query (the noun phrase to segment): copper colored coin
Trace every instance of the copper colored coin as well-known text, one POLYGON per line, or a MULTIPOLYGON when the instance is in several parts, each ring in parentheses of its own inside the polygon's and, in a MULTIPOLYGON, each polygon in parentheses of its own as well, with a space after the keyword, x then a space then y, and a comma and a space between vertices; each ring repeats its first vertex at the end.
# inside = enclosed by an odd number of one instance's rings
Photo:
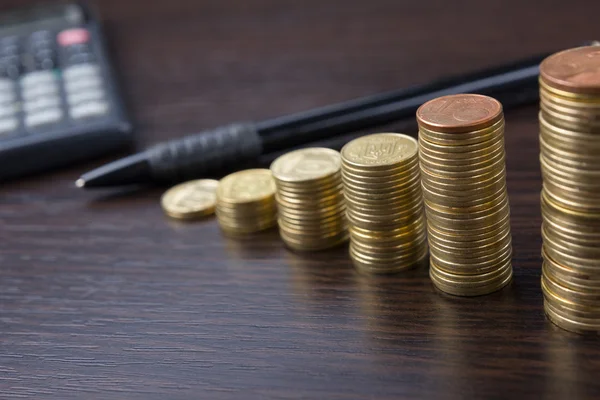
POLYGON ((419 125, 424 127, 430 130, 449 133, 464 132, 481 129, 491 125, 503 118, 502 105, 496 100, 487 96, 472 94, 458 94, 440 97, 429 101, 422 105, 417 111, 417 118, 419 125))
POLYGON ((551 55, 542 62, 540 66, 540 76, 542 81, 549 86, 553 88, 573 93, 590 94, 600 94, 600 47, 596 46, 586 46, 567 50, 551 55))

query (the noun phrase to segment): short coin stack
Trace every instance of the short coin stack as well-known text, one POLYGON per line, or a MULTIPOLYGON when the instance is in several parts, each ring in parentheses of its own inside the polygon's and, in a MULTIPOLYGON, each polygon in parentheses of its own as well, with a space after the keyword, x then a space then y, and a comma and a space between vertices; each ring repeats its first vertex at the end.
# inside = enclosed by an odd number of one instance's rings
POLYGON ((546 59, 540 66, 540 88, 541 110, 539 117, 540 123, 540 158, 543 178, 542 205, 543 224, 542 228, 543 246, 542 253, 544 260, 542 272, 542 287, 545 299, 544 307, 549 319, 562 328, 576 332, 600 332, 600 47, 582 47, 554 54, 546 59))
POLYGON ((271 172, 267 169, 250 169, 237 172, 224 177, 220 182, 217 191, 217 197, 216 214, 220 227, 224 233, 230 236, 242 236, 267 229, 276 225, 277 219, 277 209, 275 199, 275 184, 271 172))
POLYGON ((512 277, 511 254, 510 211, 505 180, 504 122, 501 103, 489 97, 470 94, 462 94, 437 98, 422 105, 417 112, 419 128, 419 153, 423 193, 427 220, 430 251, 430 277, 437 288, 453 295, 468 296, 484 295, 498 290, 508 284, 512 277))
POLYGON ((416 140, 408 136, 394 133, 382 133, 365 136, 352 141, 342 149, 342 172, 351 239, 350 254, 356 268, 367 273, 394 273, 414 267, 427 256, 427 245, 418 159, 418 145, 416 140))
POLYGON ((182 220, 192 220, 202 218, 211 215, 215 212, 216 200, 216 192, 219 182, 211 179, 200 179, 186 182, 176 185, 165 192, 161 198, 161 205, 166 215, 172 218, 182 220))
POLYGON ((278 158, 272 163, 271 168, 277 187, 278 222, 281 236, 286 245, 292 249, 302 251, 313 251, 326 249, 340 244, 348 240, 346 213, 341 176, 341 161, 339 151, 323 148, 308 148, 290 152, 278 158))

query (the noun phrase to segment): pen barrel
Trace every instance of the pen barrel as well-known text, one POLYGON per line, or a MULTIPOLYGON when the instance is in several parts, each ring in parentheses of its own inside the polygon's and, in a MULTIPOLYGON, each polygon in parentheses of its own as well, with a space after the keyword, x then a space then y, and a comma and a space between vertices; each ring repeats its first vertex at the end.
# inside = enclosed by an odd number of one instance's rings
POLYGON ((262 154, 262 141, 254 123, 234 123, 172 141, 162 143, 148 149, 148 159, 153 177, 157 181, 168 183, 198 178, 231 168, 257 159, 262 154))

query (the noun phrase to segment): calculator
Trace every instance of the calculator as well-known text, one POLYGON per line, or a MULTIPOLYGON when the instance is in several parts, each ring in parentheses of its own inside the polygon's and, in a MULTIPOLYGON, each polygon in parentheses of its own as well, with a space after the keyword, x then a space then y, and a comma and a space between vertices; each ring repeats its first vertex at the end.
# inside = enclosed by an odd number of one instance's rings
POLYGON ((88 159, 130 145, 132 140, 132 124, 125 110, 113 69, 109 60, 99 20, 87 3, 59 3, 12 11, 0 15, 0 181, 11 179, 88 159))

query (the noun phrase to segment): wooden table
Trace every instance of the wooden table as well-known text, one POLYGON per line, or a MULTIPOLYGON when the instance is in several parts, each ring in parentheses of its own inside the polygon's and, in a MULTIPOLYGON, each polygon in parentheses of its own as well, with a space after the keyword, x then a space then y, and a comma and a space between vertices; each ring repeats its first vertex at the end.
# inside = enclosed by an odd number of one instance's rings
MULTIPOLYGON (((302 398, 326 399, 469 398, 597 398, 600 387, 600 347, 597 339, 581 337, 560 330, 544 319, 540 286, 540 182, 536 105, 507 113, 507 161, 514 244, 514 283, 500 292, 480 298, 455 298, 434 291, 425 268, 391 277, 370 278, 354 272, 345 248, 302 257, 286 250, 274 232, 241 242, 223 239, 214 220, 185 224, 165 219, 159 205, 160 190, 83 192, 72 185, 81 172, 110 160, 105 159, 6 184, 0 188, 0 398, 205 399, 302 398)), ((598 34, 599 1, 556 2, 486 1, 309 0, 117 1, 98 1, 138 128, 137 137, 140 146, 236 120, 258 120, 522 58, 529 55, 573 46, 598 34)), ((24 4, 25 0, 1 1, 1 8, 24 4)))

